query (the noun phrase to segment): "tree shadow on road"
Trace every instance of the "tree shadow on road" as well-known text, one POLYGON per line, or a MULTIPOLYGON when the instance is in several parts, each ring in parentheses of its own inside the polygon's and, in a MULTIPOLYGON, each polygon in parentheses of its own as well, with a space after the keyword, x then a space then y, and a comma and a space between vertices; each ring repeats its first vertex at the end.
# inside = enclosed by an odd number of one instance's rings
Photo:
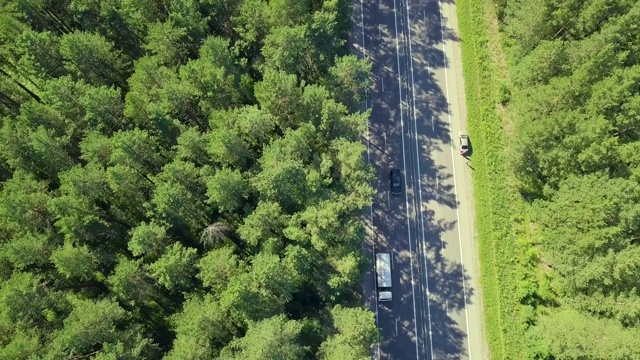
MULTIPOLYGON (((361 55, 371 58, 374 85, 370 92, 373 101, 368 103, 372 110, 369 143, 371 161, 375 165, 377 178, 373 185, 377 192, 372 216, 373 224, 371 241, 379 248, 390 250, 409 236, 415 243, 412 263, 405 248, 397 254, 398 284, 412 286, 408 269, 415 268, 414 281, 420 319, 426 319, 415 335, 425 351, 433 350, 430 359, 457 359, 467 355, 466 308, 472 303, 476 292, 470 285, 470 277, 462 263, 451 260, 453 251, 460 245, 457 221, 446 220, 456 216, 459 205, 455 191, 454 176, 450 164, 454 156, 458 156, 453 142, 450 123, 457 121, 451 111, 445 69, 452 67, 452 62, 445 50, 444 42, 460 42, 454 31, 440 22, 448 22, 440 11, 441 4, 452 4, 454 0, 430 0, 426 1, 412 1, 409 13, 399 6, 395 13, 391 1, 364 2, 364 37, 358 22, 358 34, 352 38, 360 45, 361 55), (388 196, 388 166, 408 169, 407 182, 408 199, 388 196), (413 197, 422 205, 420 214, 409 214, 411 222, 407 225, 407 207, 413 197), (410 34, 411 47, 402 45, 402 39, 408 39, 410 34), (401 31, 401 24, 410 25, 410 31, 401 31), (396 41, 396 24, 398 28, 400 41, 396 41)), ((411 302, 412 293, 400 293, 400 303, 406 304, 411 302)), ((411 357, 408 353, 394 354, 394 358, 411 357)))

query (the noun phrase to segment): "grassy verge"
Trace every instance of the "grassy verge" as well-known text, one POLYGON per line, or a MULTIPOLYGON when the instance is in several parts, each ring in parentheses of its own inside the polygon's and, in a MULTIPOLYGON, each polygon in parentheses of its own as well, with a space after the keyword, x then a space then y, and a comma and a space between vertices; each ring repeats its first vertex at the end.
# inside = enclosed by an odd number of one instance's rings
POLYGON ((534 308, 526 305, 526 300, 531 288, 535 288, 536 265, 534 248, 530 240, 528 225, 527 205, 523 203, 515 187, 508 159, 509 138, 512 134, 512 125, 507 114, 498 103, 505 100, 505 80, 507 73, 491 0, 458 0, 457 5, 465 81, 468 117, 468 130, 474 147, 473 160, 474 171, 473 176, 479 253, 482 273, 480 281, 483 289, 486 333, 492 359, 526 359, 525 334, 527 321, 534 316, 534 308))

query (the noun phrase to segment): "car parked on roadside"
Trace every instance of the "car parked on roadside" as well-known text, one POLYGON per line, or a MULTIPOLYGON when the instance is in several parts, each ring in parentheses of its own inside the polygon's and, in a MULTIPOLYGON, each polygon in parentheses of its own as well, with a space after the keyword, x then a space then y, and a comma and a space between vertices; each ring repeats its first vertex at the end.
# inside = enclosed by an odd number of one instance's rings
POLYGON ((468 154, 469 150, 469 138, 467 134, 463 132, 459 132, 459 148, 460 154, 464 156, 468 154))

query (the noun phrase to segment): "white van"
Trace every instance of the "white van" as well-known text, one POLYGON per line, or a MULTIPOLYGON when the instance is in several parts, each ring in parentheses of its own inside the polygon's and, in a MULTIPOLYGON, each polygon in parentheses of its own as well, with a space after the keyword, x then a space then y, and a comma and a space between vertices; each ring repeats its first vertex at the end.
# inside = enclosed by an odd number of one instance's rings
POLYGON ((391 265, 391 257, 389 253, 377 253, 376 256, 377 287, 379 301, 392 301, 392 293, 391 288, 392 288, 391 265))

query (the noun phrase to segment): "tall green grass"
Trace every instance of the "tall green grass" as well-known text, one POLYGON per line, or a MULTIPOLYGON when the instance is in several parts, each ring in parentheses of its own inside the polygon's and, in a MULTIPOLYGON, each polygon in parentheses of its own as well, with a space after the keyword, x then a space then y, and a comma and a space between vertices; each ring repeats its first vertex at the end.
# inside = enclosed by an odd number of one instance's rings
POLYGON ((491 38, 487 19, 492 17, 491 0, 458 0, 457 5, 462 51, 468 118, 468 129, 474 150, 472 159, 477 233, 482 276, 480 280, 483 291, 486 334, 492 359, 526 359, 525 333, 527 321, 531 316, 533 310, 521 304, 523 289, 534 275, 529 256, 532 248, 527 240, 527 220, 526 208, 514 187, 507 157, 508 138, 503 127, 503 121, 498 112, 498 104, 505 101, 503 74, 494 56, 501 51, 499 38, 491 38))

